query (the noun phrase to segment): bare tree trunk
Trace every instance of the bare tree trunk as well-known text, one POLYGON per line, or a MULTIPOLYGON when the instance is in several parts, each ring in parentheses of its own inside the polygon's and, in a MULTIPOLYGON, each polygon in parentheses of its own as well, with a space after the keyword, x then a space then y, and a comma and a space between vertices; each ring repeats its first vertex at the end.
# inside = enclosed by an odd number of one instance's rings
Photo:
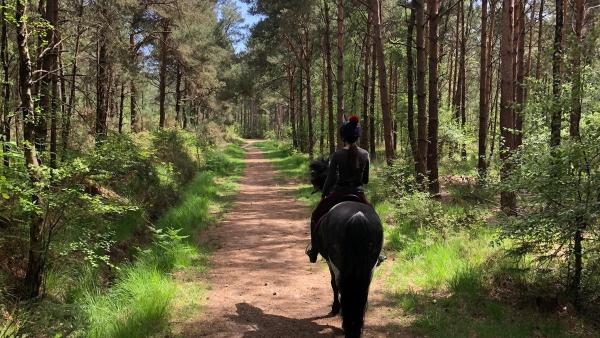
POLYGON ((160 51, 159 49, 160 57, 159 84, 159 128, 165 128, 165 122, 166 114, 165 110, 166 90, 166 77, 168 57, 168 46, 167 42, 169 35, 170 24, 168 19, 162 19, 162 30, 160 42, 160 51))
MULTIPOLYGON (((500 126, 501 130, 500 149, 500 156, 502 161, 501 174, 501 179, 506 180, 512 168, 509 162, 510 156, 514 147, 514 138, 512 132, 514 128, 514 114, 513 110, 514 100, 514 84, 513 71, 514 57, 513 38, 514 0, 503 0, 502 26, 501 53, 501 99, 500 126)), ((501 206, 504 211, 510 214, 514 214, 516 207, 516 198, 514 192, 508 191, 501 191, 501 206)))
MULTIPOLYGON (((19 87, 21 100, 19 109, 23 112, 24 142, 24 153, 25 161, 29 174, 29 179, 34 186, 38 181, 37 173, 38 161, 35 146, 35 113, 32 95, 31 62, 28 46, 28 33, 26 17, 26 0, 16 0, 15 7, 16 34, 19 60, 19 87)), ((29 239, 28 264, 23 286, 23 295, 27 298, 34 298, 39 297, 46 258, 44 235, 45 231, 43 219, 36 212, 31 212, 29 239)), ((40 204, 39 196, 34 194, 31 198, 34 205, 40 204)))
MULTIPOLYGON (((139 132, 138 124, 137 97, 136 75, 135 71, 131 76, 130 83, 130 127, 132 132, 139 132)), ((134 70, 137 65, 138 59, 138 53, 136 47, 135 36, 132 32, 129 36, 130 40, 131 58, 134 70)))
POLYGON ((411 8, 407 31, 406 46, 407 63, 406 67, 407 75, 407 122, 408 136, 416 172, 417 170, 416 166, 418 161, 418 147, 415 134, 414 119, 414 76, 413 43, 413 35, 415 23, 415 12, 414 8, 411 8))
POLYGON ((572 59, 572 83, 571 98, 570 131, 570 138, 578 140, 580 137, 580 123, 582 111, 583 85, 581 63, 582 50, 584 43, 584 25, 586 21, 586 0, 574 0, 574 11, 573 15, 574 19, 574 23, 575 43, 573 44, 572 59))
POLYGON ((428 0, 427 4, 429 21, 429 107, 428 140, 427 163, 429 191, 432 195, 438 195, 440 192, 440 187, 438 173, 438 135, 439 121, 438 123, 439 107, 438 70, 438 33, 439 11, 439 0, 428 0))
MULTIPOLYGON (((337 84, 337 123, 338 127, 341 126, 345 117, 344 92, 344 0, 338 0, 337 3, 337 76, 336 80, 337 84)), ((338 137, 338 147, 342 147, 343 144, 340 133, 337 133, 338 137)))
POLYGON ((418 182, 424 190, 423 182, 427 174, 427 150, 428 146, 427 133, 427 120, 426 101, 425 82, 426 64, 425 41, 424 33, 425 27, 425 22, 424 5, 423 0, 415 0, 416 30, 417 67, 417 79, 416 90, 417 96, 418 144, 417 179, 418 182))
POLYGON ((123 119, 124 121, 123 115, 124 111, 125 95, 125 84, 124 80, 121 84, 120 97, 119 105, 118 126, 118 133, 122 135, 123 129, 123 119))
MULTIPOLYGON (((319 148, 321 156, 324 156, 325 130, 325 112, 327 104, 326 101, 327 92, 326 77, 326 69, 325 65, 327 60, 322 52, 322 60, 323 64, 321 78, 321 84, 320 107, 320 127, 319 144, 319 148)), ((324 51, 324 39, 322 39, 322 48, 324 51)))
POLYGON ((101 28, 98 35, 97 58, 96 108, 96 119, 95 124, 96 140, 101 140, 107 135, 107 108, 106 104, 107 86, 107 70, 108 62, 107 58, 106 35, 105 29, 101 28))
POLYGON ((488 43, 487 30, 487 8, 488 4, 487 0, 482 0, 481 15, 481 39, 480 68, 480 75, 479 120, 478 162, 478 168, 479 176, 481 179, 485 178, 487 170, 487 148, 486 144, 487 140, 487 135, 489 120, 489 104, 488 100, 489 94, 487 91, 488 77, 488 51, 487 47, 488 43))
POLYGON ((371 28, 373 19, 372 16, 372 11, 368 11, 367 25, 366 29, 364 47, 365 52, 364 53, 363 92, 363 116, 364 126, 362 136, 360 141, 361 145, 364 149, 369 149, 370 132, 369 129, 369 116, 368 112, 369 106, 369 83, 370 79, 369 72, 369 64, 371 60, 371 51, 372 47, 371 36, 371 28))
POLYGON ((562 68, 563 42, 563 0, 556 0, 556 15, 555 32, 553 50, 552 70, 553 76, 552 86, 553 100, 554 98, 553 104, 551 122, 551 138, 550 142, 552 146, 556 146, 560 145, 561 139, 561 128, 562 110, 560 102, 561 98, 562 68))
POLYGON ((541 60, 542 48, 543 26, 543 18, 544 4, 545 0, 541 0, 540 5, 538 17, 538 35, 537 48, 536 71, 536 79, 539 80, 541 76, 541 60))
POLYGON ((516 56, 516 70, 515 97, 516 101, 515 108, 515 115, 514 146, 515 148, 519 147, 522 143, 523 112, 525 101, 525 49, 525 37, 526 33, 525 26, 525 4, 523 0, 516 0, 515 13, 516 30, 515 34, 518 40, 514 44, 517 49, 516 56))
POLYGON ((331 153, 335 152, 336 144, 335 145, 336 133, 336 124, 334 120, 333 91, 333 75, 332 64, 331 45, 330 38, 331 34, 330 23, 330 15, 328 5, 327 6, 328 0, 323 0, 323 8, 325 23, 325 45, 326 67, 327 96, 328 114, 328 134, 329 152, 331 153))
POLYGON ((6 167, 10 167, 9 147, 9 143, 11 140, 11 121, 9 103, 10 98, 9 65, 9 56, 7 51, 8 41, 8 36, 6 14, 6 0, 1 0, 0 17, 2 19, 2 23, 0 41, 0 56, 3 72, 2 95, 3 99, 2 110, 2 117, 3 151, 3 163, 6 167))
POLYGON ((377 159, 376 146, 376 113, 375 109, 376 101, 376 88, 377 66, 377 60, 375 48, 374 41, 373 42, 371 60, 371 65, 372 73, 371 71, 370 94, 370 110, 369 125, 370 132, 369 149, 370 155, 372 159, 377 159))
MULTIPOLYGON (((314 154, 314 142, 313 119, 313 114, 312 110, 313 106, 312 101, 312 93, 311 70, 310 53, 307 53, 307 56, 305 60, 306 76, 306 91, 308 128, 308 149, 309 159, 313 160, 314 154)), ((308 43, 308 35, 307 38, 307 45, 308 43)))
POLYGON ((300 151, 305 152, 306 150, 306 135, 304 125, 304 72, 302 64, 303 60, 299 60, 300 64, 299 68, 299 76, 298 83, 299 87, 298 96, 298 108, 297 112, 298 128, 298 142, 300 151))
POLYGON ((296 89, 295 88, 294 67, 288 64, 286 68, 287 72, 289 91, 289 102, 290 118, 290 122, 292 129, 292 142, 294 148, 298 148, 298 140, 296 126, 295 97, 295 93, 296 89))
POLYGON ((390 104, 386 80, 386 71, 385 58, 381 36, 381 25, 380 0, 371 0, 371 9, 374 26, 373 37, 378 66, 379 74, 380 96, 383 120, 384 138, 386 160, 390 165, 395 156, 394 152, 392 134, 392 124, 390 104))
POLYGON ((176 70, 176 74, 175 97, 175 105, 176 121, 176 125, 178 129, 181 125, 181 77, 182 79, 181 63, 177 62, 176 70))
MULTIPOLYGON (((525 69, 525 78, 529 77, 531 70, 532 55, 533 41, 533 33, 534 29, 533 29, 535 17, 536 0, 534 0, 530 7, 529 27, 528 46, 527 63, 525 69)), ((527 101, 527 92, 525 92, 525 101, 527 101)))
POLYGON ((83 33, 81 26, 81 19, 83 15, 84 4, 84 0, 80 0, 78 8, 77 19, 77 23, 73 56, 73 62, 71 68, 68 103, 66 108, 62 130, 62 151, 63 161, 67 151, 70 134, 71 124, 71 117, 75 107, 76 97, 76 74, 78 70, 78 59, 80 47, 80 40, 83 33))

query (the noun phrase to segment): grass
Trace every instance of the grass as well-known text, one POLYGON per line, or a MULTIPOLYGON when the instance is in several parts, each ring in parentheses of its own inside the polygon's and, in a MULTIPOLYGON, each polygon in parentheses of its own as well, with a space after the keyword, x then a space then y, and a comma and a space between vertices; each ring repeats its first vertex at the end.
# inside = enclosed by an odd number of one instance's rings
MULTIPOLYGON (((497 282, 519 278, 511 268, 515 266, 504 256, 501 244, 497 243, 494 226, 487 221, 493 218, 493 193, 485 189, 474 189, 469 181, 447 184, 446 188, 451 198, 442 202, 430 199, 426 194, 413 193, 400 196, 381 196, 375 193, 390 183, 377 176, 378 168, 375 162, 371 181, 366 190, 384 224, 386 253, 391 256, 389 272, 386 277, 386 292, 407 319, 403 321, 417 336, 436 337, 551 337, 596 336, 596 331, 576 317, 542 313, 532 304, 518 298, 520 294, 516 292, 510 301, 496 296, 497 292, 503 292, 497 282)), ((258 145, 272 161, 283 179, 302 179, 307 172, 307 157, 291 150, 289 146, 272 141, 265 141, 258 145)), ((467 176, 475 174, 473 163, 447 160, 442 162, 453 168, 443 168, 440 172, 451 173, 460 172, 467 176)), ((312 205, 317 202, 310 194, 310 186, 300 185, 297 194, 298 198, 312 205)))
POLYGON ((237 187, 235 183, 242 173, 244 152, 239 146, 229 145, 225 149, 208 153, 205 167, 182 192, 180 202, 164 214, 157 222, 152 246, 139 252, 134 263, 121 268, 114 284, 107 292, 98 287, 92 287, 83 298, 83 307, 88 325, 87 335, 91 337, 144 337, 165 331, 169 325, 170 316, 174 313, 179 319, 190 315, 201 307, 201 296, 205 288, 201 283, 194 285, 180 276, 189 275, 196 275, 204 270, 207 263, 208 251, 197 246, 193 239, 196 234, 218 219, 237 187), (175 300, 175 296, 187 301, 175 300))

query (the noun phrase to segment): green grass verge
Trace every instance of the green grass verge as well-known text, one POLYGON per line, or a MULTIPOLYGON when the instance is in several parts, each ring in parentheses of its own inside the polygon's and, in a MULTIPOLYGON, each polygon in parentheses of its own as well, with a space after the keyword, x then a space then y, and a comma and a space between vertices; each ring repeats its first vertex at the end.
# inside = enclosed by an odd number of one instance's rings
POLYGON ((178 203, 161 217, 157 222, 152 246, 139 252, 134 263, 121 268, 112 287, 107 291, 97 287, 91 287, 85 293, 82 304, 88 325, 87 336, 94 337, 145 337, 166 330, 172 312, 176 312, 178 319, 187 316, 200 307, 199 303, 203 289, 201 285, 193 287, 182 279, 176 278, 177 275, 200 272, 206 267, 208 252, 195 244, 194 236, 219 218, 237 187, 236 183, 243 171, 243 151, 238 145, 229 145, 224 149, 207 153, 206 167, 185 188, 178 203), (190 293, 197 295, 187 302, 175 301, 175 296, 189 297, 190 293))

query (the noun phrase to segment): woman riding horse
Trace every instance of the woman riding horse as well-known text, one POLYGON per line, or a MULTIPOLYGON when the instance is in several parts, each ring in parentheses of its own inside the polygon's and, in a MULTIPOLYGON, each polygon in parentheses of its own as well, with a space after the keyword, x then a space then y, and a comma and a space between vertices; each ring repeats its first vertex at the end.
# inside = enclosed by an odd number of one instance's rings
POLYGON ((364 193, 363 185, 368 183, 369 179, 369 153, 365 150, 359 147, 356 143, 361 134, 361 128, 359 124, 359 118, 356 116, 351 116, 348 122, 343 125, 340 130, 341 137, 344 142, 344 148, 335 152, 330 158, 329 169, 325 183, 322 192, 322 199, 314 211, 311 218, 311 242, 307 248, 306 253, 309 257, 310 263, 315 263, 318 257, 319 249, 319 244, 315 235, 315 231, 319 221, 327 212, 337 204, 346 200, 351 199, 365 204, 369 204, 364 193))

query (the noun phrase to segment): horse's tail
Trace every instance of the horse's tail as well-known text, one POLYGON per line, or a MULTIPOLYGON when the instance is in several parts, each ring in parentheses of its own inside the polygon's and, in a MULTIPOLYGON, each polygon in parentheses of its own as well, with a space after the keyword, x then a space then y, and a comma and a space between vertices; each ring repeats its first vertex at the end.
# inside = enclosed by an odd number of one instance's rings
POLYGON ((370 237, 369 222, 366 216, 361 212, 357 212, 347 221, 345 241, 342 254, 343 258, 343 265, 340 272, 341 274, 339 283, 341 296, 341 305, 343 321, 343 328, 347 337, 360 337, 364 322, 364 316, 366 308, 369 288, 373 266, 370 261, 369 242, 370 237))

